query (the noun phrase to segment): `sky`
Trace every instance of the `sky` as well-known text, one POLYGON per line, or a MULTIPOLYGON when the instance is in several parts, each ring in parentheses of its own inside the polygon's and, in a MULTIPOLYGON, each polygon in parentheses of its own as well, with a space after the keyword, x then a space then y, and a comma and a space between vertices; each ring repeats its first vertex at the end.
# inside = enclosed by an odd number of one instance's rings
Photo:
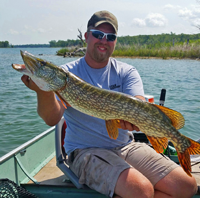
POLYGON ((87 27, 87 23, 90 18, 96 11, 107 10, 113 13, 117 17, 119 26, 118 36, 128 36, 169 33, 182 34, 193 34, 200 33, 200 30, 196 26, 200 25, 200 0, 170 0, 166 1, 160 0, 101 0, 102 1, 96 0, 0 0, 0 41, 9 41, 9 43, 13 45, 32 44, 47 44, 52 40, 57 40, 77 39, 78 29, 84 34, 87 27))

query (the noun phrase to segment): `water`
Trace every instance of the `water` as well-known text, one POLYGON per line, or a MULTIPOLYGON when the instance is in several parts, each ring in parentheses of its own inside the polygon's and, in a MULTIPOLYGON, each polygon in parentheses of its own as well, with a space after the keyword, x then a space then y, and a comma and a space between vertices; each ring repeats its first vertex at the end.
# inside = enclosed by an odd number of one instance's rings
MULTIPOLYGON (((146 94, 154 95, 155 103, 159 103, 160 90, 163 88, 167 89, 165 106, 176 110, 182 113, 185 118, 186 122, 185 126, 179 131, 189 137, 195 139, 200 139, 199 134, 200 96, 200 62, 193 60, 172 60, 150 59, 140 59, 118 58, 120 60, 135 66, 139 72, 143 80, 144 88, 146 94)), ((23 63, 20 53, 19 48, 9 49, 0 49, 0 136, 0 157, 49 128, 37 114, 37 101, 35 92, 28 89, 21 81, 21 74, 12 69, 11 64, 14 63, 23 63)), ((27 48, 21 50, 26 50, 35 55, 43 54, 42 58, 57 64, 60 65, 76 59, 77 58, 64 58, 55 55, 58 48, 27 48)))

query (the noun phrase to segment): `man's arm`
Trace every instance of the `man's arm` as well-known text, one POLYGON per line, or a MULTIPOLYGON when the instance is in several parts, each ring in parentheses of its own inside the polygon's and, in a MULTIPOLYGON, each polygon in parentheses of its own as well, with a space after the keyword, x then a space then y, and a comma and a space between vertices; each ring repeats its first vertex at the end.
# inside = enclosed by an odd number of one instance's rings
POLYGON ((46 92, 41 90, 27 75, 23 75, 21 78, 22 82, 30 89, 36 92, 37 94, 37 105, 38 103, 37 109, 39 116, 44 120, 47 125, 52 126, 56 125, 60 120, 61 119, 65 109, 60 101, 57 100, 55 96, 54 92, 46 92))

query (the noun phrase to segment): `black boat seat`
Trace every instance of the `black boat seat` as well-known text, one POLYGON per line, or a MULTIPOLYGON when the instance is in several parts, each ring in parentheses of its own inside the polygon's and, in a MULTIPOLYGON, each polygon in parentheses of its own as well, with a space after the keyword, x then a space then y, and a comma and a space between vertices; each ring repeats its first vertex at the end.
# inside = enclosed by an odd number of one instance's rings
POLYGON ((87 186, 79 183, 79 179, 78 178, 72 171, 69 167, 67 163, 67 156, 66 154, 63 146, 65 134, 65 130, 67 126, 63 117, 56 126, 55 131, 55 140, 56 158, 56 162, 58 167, 70 180, 78 189, 85 188, 83 189, 88 188, 87 186))

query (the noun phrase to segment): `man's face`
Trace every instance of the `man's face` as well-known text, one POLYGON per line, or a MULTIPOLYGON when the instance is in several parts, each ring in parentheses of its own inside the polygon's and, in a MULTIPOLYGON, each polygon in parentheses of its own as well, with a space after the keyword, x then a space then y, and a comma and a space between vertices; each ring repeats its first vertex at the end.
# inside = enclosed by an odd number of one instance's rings
MULTIPOLYGON (((114 50, 117 40, 117 39, 114 41, 107 41, 106 39, 106 35, 102 40, 95 38, 92 34, 92 32, 87 32, 85 35, 86 40, 87 44, 87 50, 86 54, 87 58, 92 59, 92 61, 95 61, 99 63, 107 62, 109 58, 112 54, 114 50)), ((111 25, 107 23, 104 23, 100 25, 97 27, 92 29, 96 29, 106 33, 115 33, 114 29, 111 25)))

